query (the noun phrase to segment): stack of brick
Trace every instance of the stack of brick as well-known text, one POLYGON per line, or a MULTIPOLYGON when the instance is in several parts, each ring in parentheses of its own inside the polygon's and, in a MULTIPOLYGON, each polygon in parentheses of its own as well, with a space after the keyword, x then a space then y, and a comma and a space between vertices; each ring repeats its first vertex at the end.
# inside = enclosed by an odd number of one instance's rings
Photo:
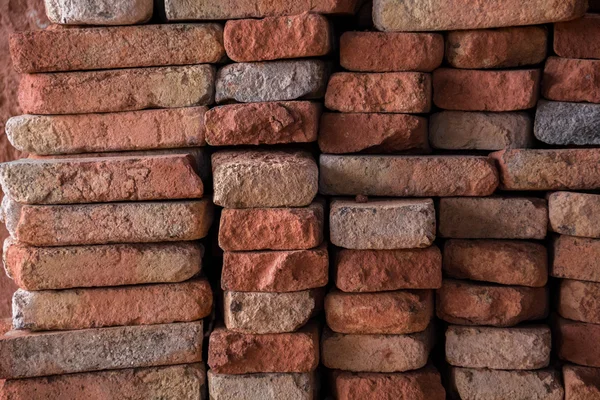
MULTIPOLYGON (((207 63, 219 62, 224 55, 221 26, 214 24, 188 24, 167 26, 71 27, 16 34, 10 39, 14 65, 22 74, 19 103, 26 114, 10 119, 6 130, 13 146, 31 154, 29 158, 0 165, 0 180, 5 196, 2 213, 10 235, 3 250, 6 270, 20 288, 13 297, 13 330, 0 338, 0 375, 3 399, 79 398, 200 398, 205 388, 205 369, 202 361, 203 319, 213 312, 212 288, 201 275, 203 247, 197 240, 206 236, 212 221, 212 202, 204 196, 208 173, 203 150, 204 140, 203 116, 214 97, 215 68, 207 63)), ((144 21, 152 15, 152 1, 100 2, 95 4, 47 0, 47 12, 54 22, 68 24, 130 24, 144 21)))

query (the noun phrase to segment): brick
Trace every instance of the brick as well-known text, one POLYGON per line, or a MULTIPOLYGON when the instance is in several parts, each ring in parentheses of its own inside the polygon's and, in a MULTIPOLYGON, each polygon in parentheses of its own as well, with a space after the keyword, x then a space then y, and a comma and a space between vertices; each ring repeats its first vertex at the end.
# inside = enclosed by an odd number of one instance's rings
POLYGON ((548 196, 549 216, 549 220, 552 231, 565 235, 589 237, 594 238, 600 238, 600 195, 589 194, 585 193, 559 192, 554 192, 548 196))
POLYGON ((600 399, 600 370, 596 368, 583 367, 572 365, 566 365, 562 368, 565 390, 565 400, 595 400, 600 399))
POLYGON ((208 379, 210 394, 210 398, 214 400, 253 400, 257 399, 272 400, 284 399, 313 400, 317 398, 318 384, 318 379, 315 373, 265 373, 240 375, 218 374, 210 370, 208 373, 208 379))
POLYGON ((328 253, 326 243, 314 249, 305 250, 271 251, 225 252, 223 258, 223 267, 221 275, 221 289, 226 290, 252 292, 291 292, 326 286, 328 282, 328 253))
POLYGON ((350 249, 363 250, 372 249, 376 250, 414 248, 421 248, 430 246, 434 241, 436 233, 435 211, 432 199, 384 199, 372 200, 367 203, 358 203, 352 200, 335 199, 331 202, 329 219, 330 229, 330 240, 334 245, 350 249))
POLYGON ((446 332, 446 343, 445 347, 446 361, 453 366, 473 368, 506 369, 515 370, 528 370, 544 368, 548 366, 550 361, 551 339, 551 333, 549 327, 542 325, 533 325, 508 328, 486 327, 473 327, 449 326, 446 332))
POLYGON ((512 27, 499 29, 454 31, 448 33, 446 45, 446 59, 451 66, 455 68, 478 69, 515 67, 538 64, 544 61, 546 57, 548 30, 544 27, 531 26, 527 27, 512 27))
POLYGON ((357 195, 407 197, 451 196, 486 196, 492 194, 498 185, 498 174, 493 161, 487 157, 471 156, 418 156, 330 155, 322 154, 320 158, 320 193, 328 195, 357 195))
POLYGON ((548 222, 548 209, 545 199, 526 197, 511 197, 495 196, 483 198, 441 198, 439 205, 439 233, 442 237, 464 239, 542 239, 546 237, 548 222))
POLYGON ((554 25, 554 51, 558 56, 566 58, 587 59, 587 58, 596 59, 600 59, 600 45, 595 39, 600 37, 600 15, 594 14, 587 14, 581 18, 571 21, 558 23, 554 25))
POLYGON ((331 51, 332 43, 331 28, 327 18, 318 14, 305 13, 300 15, 276 17, 269 17, 262 19, 231 20, 226 23, 224 33, 224 42, 228 57, 237 62, 263 61, 296 58, 324 56, 331 51))
POLYGON ((188 201, 90 204, 80 205, 21 205, 13 202, 8 197, 4 197, 2 208, 3 219, 12 238, 24 244, 35 246, 55 246, 116 243, 128 242, 132 243, 197 240, 206 236, 211 225, 213 216, 213 207, 210 200, 188 201))
POLYGON ((437 370, 432 365, 419 370, 401 373, 390 373, 386 374, 372 373, 357 373, 335 370, 332 374, 332 391, 336 399, 343 400, 354 400, 371 399, 375 400, 392 399, 433 400, 446 400, 446 393, 437 370))
POLYGON ((568 59, 570 58, 549 57, 546 62, 543 75, 542 94, 546 99, 559 101, 600 103, 600 60, 568 59))
POLYGON ((385 250, 352 250, 342 249, 337 252, 334 259, 334 273, 336 286, 344 292, 377 292, 404 289, 435 289, 440 287, 442 282, 442 258, 440 250, 433 245, 423 249, 385 250))
POLYGON ((89 1, 51 0, 44 0, 47 18, 52 22, 57 24, 76 25, 131 25, 146 22, 152 17, 153 11, 153 0, 133 0, 123 1, 116 4, 110 0, 89 1))
POLYGON ((55 289, 65 289, 81 287, 97 287, 131 285, 150 283, 161 283, 182 282, 192 277, 200 272, 204 250, 203 246, 194 242, 157 243, 153 244, 124 244, 85 246, 45 247, 33 247, 16 242, 9 238, 4 243, 3 259, 7 273, 21 289, 33 291, 55 289))
POLYGON ((12 145, 22 152, 44 155, 158 149, 205 146, 204 115, 208 107, 187 107, 183 108, 133 111, 129 112, 76 115, 23 115, 10 118, 6 123, 6 134, 12 145))
POLYGON ((324 290, 313 289, 301 291, 284 293, 242 292, 225 291, 223 295, 224 322, 228 330, 244 333, 259 334, 281 333, 294 332, 303 326, 323 308, 323 300, 324 290))
POLYGON ((340 39, 340 63, 343 68, 351 71, 366 72, 392 72, 407 71, 430 72, 441 65, 444 53, 444 41, 442 35, 429 33, 409 33, 405 32, 397 33, 371 32, 345 32, 340 39))
POLYGON ((386 373, 401 372, 419 369, 425 366, 434 343, 435 338, 432 326, 426 331, 408 335, 364 335, 335 333, 326 328, 322 338, 321 356, 323 365, 328 368, 356 372, 369 372, 386 373))
POLYGON ((334 332, 350 334, 407 334, 425 331, 433 316, 434 303, 432 290, 397 291, 377 293, 346 293, 336 290, 331 290, 325 298, 325 313, 328 327, 334 332))
POLYGON ((322 152, 336 154, 362 152, 367 153, 395 153, 399 152, 418 153, 429 153, 430 149, 427 136, 427 119, 411 115, 401 114, 340 113, 324 113, 321 118, 318 137, 319 147, 322 152))
POLYGON ((541 287, 546 285, 548 274, 548 256, 546 247, 539 243, 520 241, 498 240, 470 240, 450 239, 445 242, 443 252, 443 271, 448 276, 454 278, 497 283, 505 285, 518 285, 530 287, 541 287))
POLYGON ((342 112, 393 113, 426 113, 430 111, 431 105, 431 76, 425 73, 415 72, 365 73, 340 72, 332 74, 330 78, 325 96, 325 105, 328 109, 342 112))
POLYGON ((17 32, 10 36, 10 48, 13 65, 18 72, 28 73, 110 69, 124 68, 214 63, 220 62, 225 55, 223 43, 223 29, 220 24, 203 24, 152 25, 85 28, 53 29, 17 32))
POLYGON ((525 321, 542 319, 547 317, 549 309, 548 291, 545 287, 535 288, 516 286, 500 286, 450 279, 444 279, 442 287, 436 291, 436 310, 438 318, 453 324, 466 325, 482 325, 504 327, 512 326, 525 321))
POLYGON ((299 99, 309 99, 322 98, 325 92, 330 68, 323 60, 290 60, 288 61, 279 61, 252 63, 237 63, 226 65, 218 70, 216 85, 216 101, 220 103, 231 101, 246 103, 256 102, 287 101, 299 99))
POLYGON ((524 112, 507 112, 499 113, 479 112, 444 111, 430 115, 429 140, 434 148, 449 150, 499 150, 507 148, 525 148, 532 147, 533 143, 532 127, 533 123, 531 116, 524 112))
POLYGON ((244 150, 240 151, 221 151, 212 155, 212 166, 214 189, 214 203, 227 208, 266 207, 300 207, 309 205, 316 196, 318 189, 318 168, 315 161, 308 152, 300 151, 265 151, 244 150))
POLYGON ((319 336, 318 327, 314 322, 293 333, 267 334, 260 335, 239 333, 227 330, 221 327, 215 329, 210 336, 208 364, 214 373, 223 374, 281 373, 285 372, 306 373, 315 370, 319 362, 319 336))
POLYGON ((394 0, 374 0, 373 11, 374 23, 378 30, 387 31, 425 31, 478 29, 510 26, 533 25, 570 20, 581 16, 586 12, 587 4, 585 0, 535 0, 526 7, 520 2, 516 0, 507 0, 499 4, 495 2, 488 2, 476 7, 468 0, 435 0, 424 3, 418 3, 401 4, 394 0))
POLYGON ((551 369, 546 369, 534 371, 508 371, 455 367, 451 369, 450 383, 460 399, 469 400, 483 399, 490 400, 502 400, 506 399, 517 400, 543 399, 552 400, 564 400, 564 391, 559 373, 551 369))
POLYGON ((299 208, 265 208, 243 209, 226 209, 222 211, 218 237, 219 245, 224 251, 272 250, 302 250, 309 249, 319 246, 323 241, 324 205, 320 202, 316 202, 307 207, 299 208))
POLYGON ((0 336, 1 336, 8 332, 12 329, 12 318, 3 318, 1 319, 0 320, 0 336))
POLYGON ((567 146, 570 145, 600 145, 600 135, 598 132, 600 128, 600 104, 559 102, 540 100, 537 105, 534 129, 534 133, 537 139, 547 144, 567 146))
POLYGON ((203 327, 202 321, 184 323, 132 326, 66 331, 32 333, 25 331, 13 331, 0 338, 0 357, 7 362, 0 363, 0 378, 8 379, 32 377, 114 369, 159 366, 200 362, 202 358, 202 349, 203 327))
POLYGON ((584 366, 595 367, 600 367, 600 349, 597 345, 600 335, 600 325, 574 321, 557 317, 554 323, 554 329, 555 345, 560 359, 584 366))
POLYGON ((160 367, 134 368, 97 372, 70 374, 46 377, 8 380, 2 384, 2 400, 37 399, 53 399, 66 398, 76 400, 82 399, 99 400, 109 397, 136 400, 142 400, 154 398, 173 398, 199 400, 206 389, 206 382, 205 369, 201 363, 194 364, 160 367))
POLYGON ((540 71, 536 69, 498 71, 468 70, 441 68, 433 72, 433 85, 434 93, 433 100, 436 106, 443 109, 466 111, 514 111, 534 108, 538 99, 540 75, 540 71))
POLYGON ((207 141, 211 146, 248 145, 315 142, 317 138, 319 119, 321 112, 321 107, 319 103, 303 101, 295 102, 274 102, 226 105, 213 108, 205 114, 206 137, 207 141))
POLYGON ((572 320, 596 324, 600 324, 600 283, 563 279, 560 282, 558 306, 558 313, 564 318, 572 320))
POLYGON ((580 280, 587 281, 600 282, 600 240, 567 236, 563 235, 554 238, 552 247, 553 255, 550 273, 552 277, 580 280))

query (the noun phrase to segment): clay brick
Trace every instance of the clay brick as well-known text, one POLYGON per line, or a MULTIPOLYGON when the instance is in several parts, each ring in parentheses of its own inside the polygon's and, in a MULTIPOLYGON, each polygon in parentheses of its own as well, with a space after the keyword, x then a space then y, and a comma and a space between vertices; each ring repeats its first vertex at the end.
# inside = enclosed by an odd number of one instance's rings
POLYGON ((438 318, 453 324, 466 325, 483 325, 504 327, 513 326, 521 322, 546 318, 549 310, 548 293, 546 287, 534 288, 515 286, 495 286, 472 282, 449 279, 444 279, 442 287, 436 291, 436 311, 438 318))
POLYGON ((326 286, 328 282, 328 257, 327 246, 324 244, 314 249, 306 250, 237 252, 225 252, 223 258, 223 268, 221 276, 221 289, 226 290, 252 292, 291 292, 326 286))
POLYGON ((309 205, 316 196, 318 189, 318 168, 315 161, 309 153, 302 151, 263 151, 244 150, 240 151, 221 151, 212 155, 212 165, 214 189, 214 203, 227 208, 268 207, 300 207, 309 205))
POLYGON ((498 174, 493 161, 489 157, 469 156, 411 156, 327 155, 320 155, 320 193, 328 195, 358 195, 406 197, 451 196, 486 196, 492 194, 498 185, 498 174))
POLYGON ((35 246, 56 246, 117 243, 128 242, 132 243, 197 240, 206 236, 211 225, 213 216, 213 206, 209 200, 190 201, 111 203, 76 205, 19 205, 5 196, 1 207, 3 219, 12 238, 24 244, 35 246))
POLYGON ((443 252, 443 270, 446 275, 454 278, 497 283, 507 285, 518 285, 532 287, 542 287, 546 285, 548 274, 548 257, 546 248, 543 244, 521 241, 495 240, 468 240, 452 239, 445 242, 443 252))
POLYGON ((515 0, 506 0, 501 3, 491 2, 480 3, 476 8, 470 0, 434 0, 424 3, 418 2, 406 4, 401 4, 394 0, 374 0, 373 11, 373 17, 376 27, 383 31, 425 31, 477 29, 510 26, 533 25, 570 20, 582 16, 586 11, 588 3, 584 0, 535 0, 529 3, 524 7, 522 2, 515 0))
POLYGON ((337 400, 357 400, 370 399, 374 400, 393 399, 432 400, 446 400, 446 393, 441 381, 440 375, 434 367, 428 366, 420 370, 401 373, 380 374, 376 373, 357 373, 335 370, 332 374, 332 391, 337 400))
POLYGON ((159 283, 182 282, 192 277, 200 272, 204 250, 203 246, 194 242, 143 244, 124 244, 85 246, 51 247, 33 247, 16 242, 9 238, 4 242, 3 259, 7 273, 20 288, 32 291, 54 289, 65 289, 81 287, 97 287, 131 285, 149 283, 159 283))
POLYGON ((600 283, 578 281, 574 280, 568 280, 564 279, 560 281, 558 308, 558 313, 563 317, 572 320, 597 324, 600 324, 600 283))
POLYGON ((565 400, 596 400, 600 398, 600 370, 597 368, 593 368, 570 365, 565 365, 562 370, 565 389, 565 400))
POLYGON ((207 107, 189 107, 183 108, 77 115, 23 115, 10 118, 6 123, 6 134, 12 145, 23 152, 46 155, 156 149, 205 146, 205 138, 204 117, 207 107))
POLYGON ((400 372, 419 369, 425 366, 430 352, 434 344, 435 338, 432 326, 426 331, 408 335, 364 335, 335 333, 326 328, 323 334, 321 348, 322 363, 326 368, 357 372, 370 372, 387 373, 400 372))
POLYGON ((541 325, 533 325, 508 328, 486 327, 473 327, 449 326, 446 332, 446 361, 451 365, 472 368, 507 369, 514 370, 529 370, 547 367, 550 361, 551 339, 550 327, 541 325))
POLYGON ((554 238, 553 245, 553 254, 550 275, 554 277, 581 280, 587 281, 600 282, 600 240, 567 236, 562 235, 554 238))
POLYGON ((554 25, 554 51, 559 57, 582 59, 590 58, 595 59, 600 59, 600 45, 596 39, 600 36, 600 15, 592 14, 587 14, 581 18, 571 21, 558 23, 554 25))
POLYGON ((434 301, 433 296, 433 291, 428 290, 399 291, 376 293, 346 293, 336 290, 331 290, 325 298, 325 313, 328 327, 334 332, 350 334, 407 334, 425 331, 433 316, 434 301))
POLYGON ((27 73, 107 69, 211 63, 220 62, 226 53, 223 44, 223 29, 220 24, 185 24, 132 26, 85 28, 51 29, 12 33, 10 37, 10 48, 13 65, 18 72, 27 73))
POLYGON ((222 327, 216 328, 210 335, 208 364, 213 372, 219 374, 249 374, 253 373, 290 372, 304 373, 313 371, 319 363, 319 331, 316 323, 312 323, 293 333, 267 334, 260 335, 239 333, 227 330, 222 327))
POLYGON ((540 100, 537 104, 534 128, 534 133, 537 139, 547 144, 567 146, 568 145, 600 145, 600 104, 559 102, 540 100))
POLYGON ((57 24, 78 25, 131 25, 145 22, 151 18, 153 13, 153 0, 130 0, 115 2, 111 0, 77 1, 65 0, 44 0, 47 18, 52 22, 57 24))
POLYGON ((439 205, 439 233, 442 237, 466 239, 542 239, 546 237, 548 222, 548 209, 545 199, 526 197, 506 197, 496 196, 483 198, 441 198, 439 205))
POLYGON ((489 30, 477 30, 453 31, 448 33, 446 44, 446 59, 451 66, 455 68, 477 69, 494 68, 506 68, 537 64, 542 62, 546 59, 548 30, 544 27, 531 26, 527 27, 513 27, 489 30))
POLYGON ((224 33, 224 42, 228 57, 237 62, 261 61, 296 58, 324 56, 330 52, 332 45, 331 28, 327 18, 318 14, 305 13, 300 15, 277 17, 269 17, 262 19, 231 20, 226 23, 224 33))
POLYGON ((6 362, 0 363, 0 379, 8 379, 32 377, 114 369, 159 366, 200 362, 202 358, 202 349, 203 327, 202 321, 184 323, 131 326, 81 330, 33 333, 25 331, 13 331, 0 338, 0 358, 6 362))
POLYGON ((345 32, 340 39, 340 63, 342 67, 350 71, 367 72, 391 72, 408 71, 431 72, 442 64, 444 52, 444 43, 443 36, 439 34, 423 33, 416 33, 352 32, 345 32))
POLYGON ((325 106, 329 109, 344 112, 362 112, 403 113, 426 113, 430 111, 432 86, 430 74, 416 72, 366 73, 339 72, 333 74, 330 78, 325 96, 325 106))
POLYGON ((548 195, 549 218, 550 226, 553 231, 564 235, 600 238, 600 195, 589 194, 585 193, 561 192, 556 192, 548 195))
POLYGON ((35 399, 46 399, 99 400, 109 397, 133 400, 143 400, 160 398, 169 399, 181 399, 200 400, 202 395, 206 390, 206 381, 205 368, 202 363, 194 364, 144 368, 132 368, 99 372, 82 373, 24 379, 7 380, 3 383, 0 397, 4 400, 35 399))
POLYGON ((600 367, 600 349, 597 344, 600 339, 600 325, 573 321, 557 317, 554 323, 554 330, 555 344, 558 351, 558 357, 563 360, 585 366, 594 367, 600 367))
POLYGON ((343 249, 338 251, 335 256, 334 274, 336 286, 344 292, 375 292, 405 289, 435 289, 440 287, 442 282, 442 258, 440 250, 434 245, 424 249, 386 250, 349 250, 343 249))
POLYGON ((265 208, 243 209, 226 209, 222 211, 218 237, 219 245, 224 251, 272 250, 302 250, 309 249, 319 246, 323 241, 324 203, 316 202, 307 207, 299 208, 265 208))
POLYGON ((352 200, 335 199, 331 202, 329 219, 330 229, 330 241, 337 246, 356 250, 375 249, 381 250, 388 249, 421 248, 430 246, 435 238, 436 232, 435 210, 432 199, 383 199, 373 200, 366 203, 358 203, 352 200))
POLYGON ((313 400, 317 398, 318 386, 318 379, 315 373, 269 373, 238 375, 222 374, 218 374, 210 370, 208 373, 208 380, 211 400, 254 400, 258 399, 271 400, 285 399, 306 400, 313 400))
POLYGON ((207 141, 211 146, 248 145, 313 142, 317 140, 318 127, 321 108, 319 103, 299 101, 297 102, 273 102, 225 105, 213 108, 205 114, 206 137, 207 141))
POLYGON ((559 101, 600 103, 600 60, 568 59, 570 58, 549 57, 545 64, 542 88, 542 94, 546 99, 559 101))
POLYGON ((420 153, 429 153, 430 149, 427 134, 427 119, 411 115, 401 114, 338 113, 324 113, 320 120, 318 142, 322 152, 335 154, 360 152, 369 153, 395 153, 399 152, 420 153))
POLYGON ((435 105, 443 109, 467 111, 512 111, 529 109, 535 107, 539 94, 540 71, 536 69, 496 71, 468 70, 441 68, 433 72, 433 85, 434 93, 433 100, 435 105))
MULTIPOLYGON (((0 320, 0 336, 1 336, 8 332, 12 329, 12 318, 3 318, 1 319, 0 320)), ((1 387, 1 383, 0 385, 1 387)))

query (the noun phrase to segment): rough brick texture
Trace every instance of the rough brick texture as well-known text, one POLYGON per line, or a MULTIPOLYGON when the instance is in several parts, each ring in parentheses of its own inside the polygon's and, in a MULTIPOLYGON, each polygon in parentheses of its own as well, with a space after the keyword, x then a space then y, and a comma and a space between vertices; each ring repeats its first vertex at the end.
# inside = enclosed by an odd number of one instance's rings
POLYGON ((571 400, 587 400, 600 398, 600 371, 598 368, 594 368, 571 365, 565 365, 563 368, 563 378, 564 382, 566 399, 571 400))
POLYGON ((597 324, 600 324, 600 283, 571 280, 564 279, 560 281, 560 288, 558 294, 558 313, 563 317, 572 320, 597 324))
POLYGON ((153 14, 153 0, 126 0, 116 3, 111 0, 78 1, 74 2, 67 0, 44 0, 47 17, 54 23, 72 25, 127 25, 141 23, 145 22, 151 18, 153 14))
POLYGON ((600 282, 600 240, 562 235, 554 239, 552 248, 553 254, 550 275, 559 278, 563 278, 587 281, 600 282))
POLYGON ((600 37, 600 15, 594 14, 587 14, 582 18, 567 22, 558 23, 554 25, 554 52, 561 57, 570 58, 584 58, 600 59, 600 44, 594 38, 600 37))
POLYGON ((549 57, 545 64, 542 89, 542 94, 546 99, 560 101, 600 103, 600 60, 568 59, 570 58, 549 57))
POLYGON ((600 325, 573 321, 557 317, 554 324, 553 330, 556 348, 560 359, 584 366, 595 367, 600 367, 600 348, 596 345, 600 339, 600 325))
POLYGON ((600 145, 600 104, 560 102, 540 100, 537 106, 535 119, 534 132, 536 138, 545 143, 553 145, 600 145))
POLYGON ((585 193, 561 192, 554 192, 548 196, 549 218, 550 226, 553 231, 565 235, 596 238, 600 238, 600 195, 589 194, 585 193))
POLYGON ((319 388, 318 379, 315 373, 266 373, 235 375, 227 374, 216 374, 211 369, 208 373, 208 380, 211 400, 254 400, 259 398, 266 400, 290 399, 305 400, 311 400, 315 399, 319 388))

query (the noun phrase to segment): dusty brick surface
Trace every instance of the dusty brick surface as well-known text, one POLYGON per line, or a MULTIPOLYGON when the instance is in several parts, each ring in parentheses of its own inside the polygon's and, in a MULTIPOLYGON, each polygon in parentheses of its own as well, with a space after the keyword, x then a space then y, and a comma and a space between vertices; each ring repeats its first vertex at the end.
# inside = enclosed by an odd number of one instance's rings
POLYGON ((145 22, 151 18, 153 13, 153 0, 126 0, 115 3, 111 0, 83 1, 74 2, 67 0, 44 0, 47 17, 54 23, 72 25, 125 25, 136 24, 145 22))
POLYGON ((431 107, 431 97, 432 87, 430 74, 415 72, 368 73, 337 72, 330 77, 325 96, 325 106, 329 109, 342 112, 425 113, 429 112, 431 107))
POLYGON ((12 329, 12 318, 3 318, 1 319, 0 320, 0 336, 1 336, 8 332, 12 329))
POLYGON ((600 367, 600 349, 597 345, 600 335, 600 325, 574 321, 557 317, 554 322, 553 333, 556 348, 560 359, 584 366, 595 367, 600 367))
POLYGON ((562 235, 554 238, 552 248, 553 254, 550 275, 554 277, 596 282, 600 282, 600 240, 562 235))
POLYGON ((554 192, 548 196, 549 220, 551 229, 555 232, 565 235, 596 238, 600 238, 600 195, 589 194, 585 193, 561 192, 554 192))
POLYGON ((548 274, 548 256, 546 247, 539 243, 520 241, 498 240, 468 240, 452 239, 445 242, 443 252, 443 270, 446 275, 454 278, 497 283, 507 285, 518 285, 532 287, 541 287, 546 285, 548 274))
POLYGON ((600 145, 600 104, 561 102, 540 100, 537 104, 534 128, 534 133, 537 139, 545 143, 553 145, 600 145))
POLYGON ((596 324, 600 324, 600 283, 563 279, 560 282, 560 287, 558 293, 558 313, 563 317, 572 320, 596 324))
POLYGON ((340 63, 343 68, 351 71, 366 72, 389 72, 408 71, 431 72, 442 64, 444 52, 444 42, 443 35, 427 33, 405 33, 363 32, 345 32, 340 39, 340 63))
POLYGON ((594 14, 587 14, 582 18, 571 21, 554 24, 554 52, 561 57, 585 59, 585 58, 600 59, 600 44, 594 38, 600 37, 600 15, 594 14))
POLYGON ((529 197, 499 197, 473 198, 441 198, 439 205, 439 233, 442 237, 466 239, 544 239, 547 233, 548 219, 548 209, 546 201, 542 199, 529 197))
POLYGON ((562 370, 565 389, 566 400, 594 400, 600 398, 600 371, 598 368, 594 368, 571 365, 565 365, 562 370))
POLYGON ((600 103, 600 60, 568 59, 570 58, 549 57, 546 62, 543 75, 542 94, 546 99, 559 101, 600 103))
POLYGON ((254 400, 259 398, 266 400, 290 399, 305 400, 312 400, 316 398, 316 394, 318 390, 318 379, 315 373, 265 373, 240 375, 218 374, 210 370, 208 373, 208 380, 211 400, 254 400))
POLYGON ((489 71, 440 68, 433 73, 433 89, 434 93, 433 100, 436 106, 443 109, 466 111, 512 111, 529 109, 535 107, 539 94, 540 71, 536 69, 501 71, 489 71))

